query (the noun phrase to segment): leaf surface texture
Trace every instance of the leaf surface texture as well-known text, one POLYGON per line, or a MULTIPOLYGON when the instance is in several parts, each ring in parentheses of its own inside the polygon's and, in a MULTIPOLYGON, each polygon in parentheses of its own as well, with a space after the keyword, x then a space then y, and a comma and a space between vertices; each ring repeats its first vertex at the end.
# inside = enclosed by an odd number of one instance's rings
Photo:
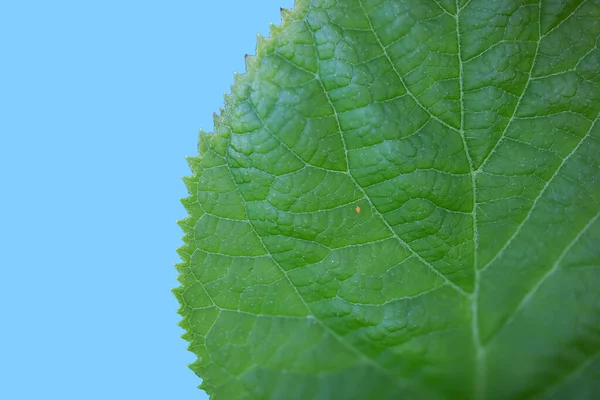
POLYGON ((178 295, 187 340, 199 360, 192 365, 212 399, 537 399, 591 398, 600 391, 600 95, 600 1, 596 0, 386 0, 299 0, 294 10, 283 10, 282 26, 272 28, 270 39, 259 38, 256 56, 247 57, 247 74, 237 76, 222 113, 215 117, 215 133, 200 135, 199 156, 189 159, 193 174, 185 179, 190 195, 184 202, 190 217, 180 222, 185 232, 178 295))

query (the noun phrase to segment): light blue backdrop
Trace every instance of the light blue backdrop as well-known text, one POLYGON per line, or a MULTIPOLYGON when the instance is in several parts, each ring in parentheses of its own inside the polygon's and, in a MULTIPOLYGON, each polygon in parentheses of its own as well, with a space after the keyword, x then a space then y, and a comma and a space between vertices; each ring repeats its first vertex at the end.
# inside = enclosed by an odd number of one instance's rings
POLYGON ((292 0, 146 1, 0 1, 0 398, 9 400, 30 399, 206 399, 196 387, 201 381, 185 366, 195 359, 182 340, 176 301, 169 290, 176 285, 174 264, 182 232, 174 221, 186 215, 178 199, 186 194, 180 177, 189 173, 183 156, 195 154, 198 128, 212 129, 212 113, 222 106, 222 95, 233 81, 233 71, 244 71, 244 53, 254 53, 257 31, 268 34, 268 22, 280 23, 279 6, 292 7, 292 0))

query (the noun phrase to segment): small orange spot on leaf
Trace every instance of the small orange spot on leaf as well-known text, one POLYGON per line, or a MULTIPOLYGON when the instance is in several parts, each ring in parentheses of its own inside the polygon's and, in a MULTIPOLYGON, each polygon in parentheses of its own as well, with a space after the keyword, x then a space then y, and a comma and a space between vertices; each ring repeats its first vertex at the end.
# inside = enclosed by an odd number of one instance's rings
POLYGON ((361 209, 358 205, 355 209, 355 210, 358 215, 361 211, 361 209))

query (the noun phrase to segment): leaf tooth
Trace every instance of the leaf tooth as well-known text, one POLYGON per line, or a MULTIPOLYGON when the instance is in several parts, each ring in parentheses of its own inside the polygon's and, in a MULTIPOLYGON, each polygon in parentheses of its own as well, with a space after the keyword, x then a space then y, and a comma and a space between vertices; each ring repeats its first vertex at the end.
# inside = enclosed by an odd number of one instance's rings
POLYGON ((257 36, 256 55, 260 56, 261 55, 265 52, 268 46, 268 38, 266 38, 259 33, 257 36))
MULTIPOLYGON (((197 204, 197 200, 196 196, 192 195, 180 199, 180 201, 187 211, 191 212, 195 209, 197 204)), ((185 218, 184 220, 181 221, 185 221, 185 218)))
POLYGON ((242 81, 243 77, 247 74, 242 74, 235 72, 234 73, 234 81, 233 85, 230 86, 231 93, 234 93, 235 87, 236 87, 242 84, 242 81))
POLYGON ((201 161, 201 157, 199 156, 189 156, 185 157, 187 163, 190 169, 194 174, 198 174, 201 170, 201 166, 200 165, 201 161))
MULTIPOLYGON (((177 312, 183 318, 177 324, 186 331, 180 336, 188 342, 188 351, 190 346, 191 338, 190 331, 191 333, 191 325, 189 319, 189 317, 185 311, 186 308, 182 301, 181 295, 179 296, 173 291, 179 302, 180 306, 177 312)), ((175 288, 180 289, 181 287, 175 288)))
MULTIPOLYGON (((225 109, 230 109, 235 103, 235 96, 230 91, 229 93, 225 93, 223 96, 225 107, 225 109)), ((222 107, 219 110, 219 115, 223 115, 225 111, 222 107)), ((232 85, 229 89, 233 89, 232 85)))
POLYGON ((194 176, 183 176, 182 179, 190 195, 195 196, 197 192, 198 188, 198 178, 194 176))
MULTIPOLYGON (((220 113, 213 113, 213 121, 215 125, 215 128, 223 124, 224 120, 223 115, 224 110, 222 109, 220 109, 220 113)), ((208 137, 205 137, 205 139, 208 139, 208 137)))
POLYGON ((183 287, 179 287, 173 290, 173 292, 179 302, 180 306, 177 312, 182 318, 177 324, 185 331, 181 336, 188 344, 186 349, 196 356, 195 361, 187 366, 199 376, 203 377, 202 384, 197 387, 203 390, 209 395, 215 392, 215 388, 207 378, 205 373, 211 363, 210 356, 207 351, 204 343, 205 337, 193 333, 192 328, 190 307, 186 306, 183 301, 183 287))
POLYGON ((173 264, 175 268, 179 273, 180 274, 176 277, 178 281, 181 285, 175 288, 171 289, 176 297, 177 297, 179 301, 178 294, 179 293, 183 293, 184 289, 185 291, 184 285, 180 278, 182 277, 182 273, 187 267, 188 269, 188 264, 187 264, 183 262, 179 262, 173 264))
MULTIPOLYGON (((191 324, 189 318, 188 319, 186 315, 186 318, 182 318, 178 325, 182 328, 186 330, 185 331, 181 336, 182 338, 188 342, 188 348, 187 346, 188 351, 192 351, 192 346, 193 336, 194 336, 191 332, 191 324)), ((183 310, 186 307, 182 307, 183 310)))
POLYGON ((186 239, 188 235, 190 235, 199 217, 191 216, 175 222, 180 226, 180 228, 183 230, 184 236, 183 238, 185 242, 185 238, 186 239))
POLYGON ((280 8, 281 17, 282 22, 281 25, 283 26, 289 23, 293 20, 292 15, 293 17, 293 9, 280 8))
MULTIPOLYGON (((183 286, 179 286, 170 290, 172 291, 172 292, 178 301, 180 305, 178 312, 182 310, 183 306, 183 294, 185 290, 183 286)), ((181 272, 184 267, 185 269, 186 265, 185 264, 179 263, 180 264, 175 264, 176 269, 181 272)), ((181 283, 182 283, 179 276, 178 276, 177 280, 181 283)))
POLYGON ((300 12, 305 11, 310 7, 310 0, 295 0, 294 5, 294 11, 300 12))
MULTIPOLYGON (((219 388, 220 387, 212 384, 212 380, 208 379, 203 379, 201 384, 197 387, 207 393, 210 398, 213 398, 213 393, 218 393, 219 388)), ((201 365, 196 366, 195 363, 189 367, 200 377, 204 376, 205 371, 207 371, 209 365, 213 363, 206 362, 201 365)), ((218 398, 221 399, 221 397, 218 398)))
MULTIPOLYGON (((192 332, 192 325, 190 320, 191 314, 190 316, 189 308, 184 303, 182 297, 175 294, 180 304, 180 306, 177 312, 182 318, 178 323, 179 326, 184 329, 184 333, 181 336, 184 340, 188 342, 187 349, 193 353, 194 353, 192 349, 193 345, 194 334, 192 332)), ((181 294, 184 292, 182 290, 181 294)))
MULTIPOLYGON (((187 243, 177 249, 176 251, 186 266, 189 265, 190 260, 191 256, 191 253, 193 253, 191 245, 187 243)), ((184 236, 184 243, 187 236, 188 239, 192 236, 188 235, 184 236)))
POLYGON ((204 213, 198 207, 198 215, 192 215, 180 220, 175 221, 180 227, 184 233, 183 240, 185 244, 189 244, 193 238, 193 232, 197 222, 204 213))
POLYGON ((246 73, 251 70, 255 69, 257 64, 258 59, 257 58, 255 55, 250 55, 246 54, 245 57, 245 67, 246 73))
POLYGON ((184 303, 183 298, 183 294, 184 290, 182 286, 172 289, 172 290, 179 303, 180 307, 178 308, 177 313, 182 317, 178 324, 185 332, 180 337, 188 342, 187 350, 192 351, 192 342, 193 340, 192 325, 190 321, 190 315, 189 308, 184 303))
MULTIPOLYGON (((210 150, 210 146, 209 144, 211 140, 215 135, 201 130, 199 135, 198 144, 198 148, 200 156, 199 161, 200 163, 202 155, 206 152, 210 150)), ((221 120, 217 121, 217 118, 222 118, 215 113, 213 113, 213 122, 215 133, 221 122, 221 120)), ((202 168, 199 166, 198 164, 198 168, 202 168)))
POLYGON ((230 128, 226 122, 226 115, 224 111, 220 114, 213 114, 213 117, 215 134, 206 137, 206 146, 210 146, 206 150, 220 154, 220 149, 215 148, 218 147, 215 142, 224 137, 228 137, 230 132, 230 128))
MULTIPOLYGON (((205 343, 205 336, 200 334, 196 334, 193 332, 191 319, 194 310, 186 304, 183 296, 184 290, 181 286, 173 291, 179 302, 180 306, 177 312, 182 318, 178 323, 179 326, 184 329, 185 332, 180 336, 188 342, 187 349, 191 352, 196 355, 195 361, 187 366, 191 369, 199 376, 203 376, 206 369, 209 365, 211 363, 210 356, 206 350, 205 343)), ((203 379, 203 383, 200 387, 204 387, 208 379, 203 379)), ((210 385, 207 385, 208 388, 207 393, 211 393, 212 389, 210 385)))
POLYGON ((271 23, 269 25, 270 30, 269 28, 270 35, 269 33, 270 38, 269 39, 274 37, 280 33, 281 33, 283 29, 282 26, 271 23))
POLYGON ((192 230, 195 225, 196 221, 205 213, 199 203, 196 196, 189 196, 180 200, 185 209, 194 221, 188 221, 188 218, 181 220, 177 222, 184 231, 184 232, 188 232, 185 230, 192 230))
POLYGON ((177 269, 180 273, 184 270, 189 267, 189 263, 191 258, 189 254, 186 253, 186 246, 184 246, 177 248, 176 251, 181 259, 183 261, 177 264, 177 269))

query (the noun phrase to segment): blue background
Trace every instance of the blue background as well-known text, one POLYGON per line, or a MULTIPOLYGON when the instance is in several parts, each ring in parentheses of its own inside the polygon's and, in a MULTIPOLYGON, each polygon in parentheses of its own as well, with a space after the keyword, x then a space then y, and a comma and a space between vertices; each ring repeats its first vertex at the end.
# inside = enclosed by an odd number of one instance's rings
POLYGON ((280 24, 279 6, 292 7, 292 0, 232 1, 196 1, 0 1, 0 399, 199 399, 207 397, 195 387, 201 382, 186 366, 194 360, 181 337, 182 329, 178 327, 177 302, 169 289, 178 285, 173 265, 182 234, 175 222, 186 214, 178 199, 187 194, 180 177, 189 173, 183 156, 195 154, 198 129, 212 130, 212 113, 220 108, 235 71, 244 72, 244 53, 254 53, 257 31, 267 35, 269 22, 280 24))

